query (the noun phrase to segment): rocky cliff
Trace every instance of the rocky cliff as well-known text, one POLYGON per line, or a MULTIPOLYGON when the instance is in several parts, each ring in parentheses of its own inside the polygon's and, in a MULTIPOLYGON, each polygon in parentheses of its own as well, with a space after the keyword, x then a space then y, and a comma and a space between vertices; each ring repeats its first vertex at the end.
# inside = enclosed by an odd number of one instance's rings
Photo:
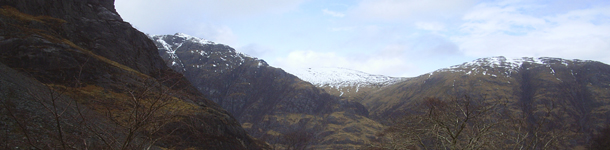
POLYGON ((138 149, 154 147, 182 149, 186 148, 207 149, 264 149, 267 145, 249 136, 237 121, 231 114, 212 101, 208 100, 181 75, 167 67, 160 56, 154 43, 146 36, 121 19, 114 8, 114 0, 64 0, 58 1, 36 0, 29 1, 13 0, 0 1, 0 43, 1 94, 2 106, 0 110, 2 116, 3 148, 36 149, 138 149))

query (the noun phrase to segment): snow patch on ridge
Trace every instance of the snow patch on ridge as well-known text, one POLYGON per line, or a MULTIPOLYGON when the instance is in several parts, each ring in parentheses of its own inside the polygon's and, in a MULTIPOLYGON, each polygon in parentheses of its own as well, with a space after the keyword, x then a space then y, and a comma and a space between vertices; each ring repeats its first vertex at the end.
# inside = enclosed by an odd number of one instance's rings
POLYGON ((479 74, 491 76, 496 77, 501 76, 510 77, 513 72, 518 72, 521 67, 525 64, 529 64, 530 66, 537 65, 546 65, 546 67, 550 69, 549 73, 555 75, 555 71, 550 65, 562 65, 567 66, 574 63, 583 62, 588 62, 590 61, 577 60, 579 59, 570 60, 558 58, 544 57, 535 58, 531 57, 527 57, 508 59, 502 56, 498 56, 496 57, 480 58, 475 60, 471 62, 466 62, 462 64, 452 66, 448 68, 440 69, 430 73, 430 77, 434 72, 462 72, 466 75, 475 75, 479 74))
POLYGON ((375 75, 366 73, 359 71, 343 68, 335 68, 328 67, 324 68, 305 68, 289 72, 303 80, 311 83, 319 87, 324 86, 329 86, 333 88, 339 89, 345 87, 356 87, 358 92, 360 86, 384 86, 393 84, 402 81, 406 80, 406 78, 384 76, 382 75, 375 75))
POLYGON ((193 64, 187 67, 196 68, 211 69, 210 71, 221 73, 229 72, 241 65, 245 64, 246 60, 254 59, 257 68, 269 66, 265 61, 238 51, 226 45, 214 43, 214 42, 192 36, 182 33, 177 33, 173 35, 146 35, 155 42, 160 53, 167 55, 165 59, 169 59, 168 62, 174 69, 181 70, 186 73, 187 69, 177 54, 178 49, 183 52, 190 52, 191 55, 200 55, 199 60, 202 64, 193 64), (223 48, 214 48, 206 50, 198 49, 189 49, 191 48, 200 46, 203 47, 215 46, 213 47, 225 47, 223 48), (192 46, 195 45, 200 45, 198 46, 192 46))

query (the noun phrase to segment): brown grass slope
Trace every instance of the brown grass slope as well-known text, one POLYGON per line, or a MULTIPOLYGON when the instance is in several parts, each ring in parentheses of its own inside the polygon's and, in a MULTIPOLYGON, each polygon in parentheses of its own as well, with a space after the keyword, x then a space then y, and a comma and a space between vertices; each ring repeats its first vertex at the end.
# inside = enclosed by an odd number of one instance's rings
POLYGON ((469 95, 483 98, 489 103, 506 103, 507 107, 513 115, 522 117, 529 122, 533 123, 546 120, 545 126, 549 132, 555 129, 560 129, 572 135, 567 145, 572 146, 585 145, 589 140, 592 134, 597 133, 601 127, 605 126, 610 118, 610 66, 599 62, 592 61, 566 60, 555 58, 543 58, 541 63, 535 63, 523 62, 519 68, 480 66, 438 70, 432 73, 423 75, 360 98, 361 102, 370 110, 370 117, 382 122, 390 123, 391 118, 397 118, 421 107, 422 101, 427 97, 435 97, 443 99, 449 99, 465 95, 469 95))

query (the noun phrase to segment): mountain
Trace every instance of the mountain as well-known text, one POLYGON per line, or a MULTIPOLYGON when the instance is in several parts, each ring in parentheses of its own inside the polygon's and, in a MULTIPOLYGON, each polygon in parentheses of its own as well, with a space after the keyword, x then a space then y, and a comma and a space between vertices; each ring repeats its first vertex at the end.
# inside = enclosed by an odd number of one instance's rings
POLYGON ((326 90, 330 93, 342 97, 347 97, 347 98, 355 96, 361 93, 365 93, 381 89, 383 87, 397 83, 408 79, 409 78, 397 77, 392 77, 380 75, 374 75, 359 71, 343 68, 338 68, 327 67, 323 68, 314 68, 300 69, 292 71, 291 73, 303 80, 311 83, 316 86, 326 90))
MULTIPOLYGON (((585 86, 589 83, 603 89, 610 85, 600 81, 604 81, 609 76, 605 74, 607 65, 596 61, 568 60, 557 58, 542 57, 540 58, 528 58, 508 59, 501 57, 483 58, 442 69, 416 77, 399 85, 392 86, 394 89, 398 87, 409 88, 413 88, 417 87, 418 95, 440 96, 447 93, 446 91, 458 90, 464 90, 494 93, 502 94, 516 99, 520 98, 513 94, 522 94, 521 84, 526 84, 531 85, 533 81, 535 86, 544 86, 539 84, 551 85, 560 84, 573 84, 585 86), (425 90, 431 88, 437 90, 446 90, 443 92, 425 90)), ((378 107, 376 103, 383 102, 376 99, 368 99, 362 103, 367 106, 378 107)), ((559 92, 559 89, 554 89, 554 92, 559 92)), ((411 91, 403 89, 402 91, 411 91)))
POLYGON ((483 58, 428 73, 388 87, 383 90, 358 98, 359 102, 366 106, 370 113, 370 117, 381 122, 389 123, 388 119, 398 117, 422 106, 423 100, 427 97, 437 97, 443 99, 451 99, 465 94, 490 103, 506 104, 506 109, 510 110, 507 115, 520 116, 524 118, 527 130, 533 133, 534 127, 542 126, 546 133, 536 136, 545 136, 550 133, 562 133, 565 139, 558 142, 573 148, 580 145, 586 145, 592 134, 596 133, 607 124, 610 116, 610 66, 601 62, 586 60, 571 60, 545 57, 508 59, 503 57, 483 58))
POLYGON ((270 66, 263 60, 248 56, 230 47, 180 33, 172 35, 149 35, 156 44, 160 55, 170 67, 181 72, 198 90, 211 100, 217 103, 236 117, 245 129, 254 137, 264 139, 277 148, 293 148, 297 145, 303 145, 317 149, 354 149, 364 145, 374 138, 374 134, 384 128, 380 124, 366 117, 369 113, 360 103, 356 102, 343 100, 339 97, 331 95, 308 82, 302 80, 291 74, 287 73, 281 69, 270 66), (297 144, 286 139, 294 139, 296 136, 306 140, 296 141, 305 143, 297 144))
MULTIPOLYGON (((0 140, 4 149, 303 149, 359 149, 389 138, 382 136, 392 128, 400 125, 397 120, 405 120, 405 115, 422 113, 421 108, 445 107, 451 99, 464 96, 476 100, 457 105, 490 104, 498 107, 498 118, 486 117, 474 118, 487 124, 502 119, 511 121, 498 127, 517 132, 495 132, 483 136, 519 134, 527 136, 516 138, 522 141, 539 141, 545 139, 557 149, 576 149, 588 144, 610 121, 610 66, 601 62, 586 60, 572 60, 546 57, 509 59, 502 57, 482 58, 408 79, 372 75, 345 69, 308 69, 297 75, 313 84, 269 65, 263 60, 242 54, 230 47, 184 34, 164 35, 145 35, 120 18, 113 5, 114 1, 82 0, 39 1, 5 0, 0 2, 0 127, 0 140)), ((533 149, 543 149, 542 144, 533 142, 533 149)))
POLYGON ((246 130, 253 136, 267 141, 275 148, 290 148, 289 139, 298 134, 312 140, 307 142, 308 148, 325 149, 348 149, 363 148, 383 138, 376 136, 388 127, 394 126, 397 118, 423 107, 423 100, 430 97, 448 100, 465 95, 485 103, 498 103, 507 111, 504 117, 517 116, 513 121, 524 120, 522 128, 541 137, 527 137, 535 141, 533 138, 555 137, 560 139, 549 138, 555 146, 577 148, 582 146, 606 124, 609 116, 610 80, 610 66, 599 62, 545 57, 508 59, 503 57, 482 58, 411 78, 398 78, 368 74, 353 70, 337 68, 310 68, 294 72, 296 76, 270 66, 262 60, 241 53, 227 46, 179 33, 172 35, 161 35, 151 36, 167 65, 179 71, 203 93, 209 98, 236 116, 246 130))
POLYGON ((268 149, 269 145, 248 135, 235 118, 217 104, 206 98, 180 74, 165 65, 164 61, 158 54, 157 46, 145 35, 120 18, 114 7, 114 1, 84 0, 33 1, 11 0, 2 0, 0 4, 0 101, 0 107, 3 148, 10 149, 168 149, 268 149))
POLYGON ((545 57, 508 59, 503 57, 483 58, 439 70, 413 78, 396 78, 372 75, 356 71, 336 68, 310 69, 294 73, 302 79, 268 65, 264 61, 240 53, 229 47, 182 34, 151 36, 157 44, 160 54, 169 66, 181 71, 201 92, 236 116, 249 133, 258 138, 264 139, 277 148, 289 148, 289 144, 284 141, 302 130, 313 139, 309 148, 346 148, 350 149, 359 148, 384 138, 375 136, 387 127, 396 125, 396 119, 406 114, 413 113, 423 107, 424 99, 431 97, 447 100, 466 95, 480 101, 475 103, 497 103, 506 110, 504 117, 514 117, 512 121, 522 120, 523 129, 538 137, 527 137, 534 142, 549 137, 554 146, 576 148, 581 147, 607 123, 609 112, 610 66, 599 62, 545 57), (366 85, 374 88, 365 89, 366 85), (300 79, 308 80, 313 83, 306 82, 300 79))

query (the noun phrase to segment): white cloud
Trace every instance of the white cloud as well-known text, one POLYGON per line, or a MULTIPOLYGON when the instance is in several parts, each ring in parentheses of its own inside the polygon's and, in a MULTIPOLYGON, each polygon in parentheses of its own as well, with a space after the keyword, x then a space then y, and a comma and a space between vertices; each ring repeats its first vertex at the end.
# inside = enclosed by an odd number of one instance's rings
POLYGON ((118 0, 114 3, 118 10, 122 10, 121 14, 126 13, 153 13, 151 14, 170 16, 177 14, 195 16, 205 15, 209 16, 228 17, 233 17, 257 15, 263 13, 282 13, 296 9, 301 4, 307 0, 259 0, 255 1, 233 0, 176 0, 172 1, 160 0, 118 0))
POLYGON ((416 37, 412 40, 412 44, 415 50, 410 55, 415 55, 421 57, 431 58, 438 57, 450 57, 459 56, 463 55, 459 52, 459 48, 456 44, 445 37, 439 34, 424 34, 416 37))
POLYGON ((477 0, 453 0, 449 1, 445 0, 362 0, 354 10, 353 8, 353 13, 357 16, 365 18, 365 19, 393 21, 398 21, 411 18, 416 18, 421 19, 428 18, 432 16, 437 17, 451 17, 464 11, 473 6, 477 0))
POLYGON ((415 24, 418 29, 428 30, 433 31, 440 31, 445 29, 444 25, 438 22, 416 22, 415 24))
MULTIPOLYGON (((203 23, 206 26, 222 26, 223 21, 232 21, 236 19, 240 19, 272 14, 280 14, 292 11, 298 8, 299 5, 308 0, 260 0, 254 1, 232 0, 176 0, 172 1, 160 0, 117 0, 115 3, 116 9, 124 20, 131 23, 144 32, 148 32, 152 34, 172 34, 176 32, 185 32, 189 34, 200 34, 198 33, 203 23)), ((218 32, 223 32, 228 33, 228 30, 222 29, 218 32)))
POLYGON ((198 27, 194 30, 195 36, 203 38, 207 40, 213 41, 217 43, 229 45, 231 45, 235 44, 237 39, 232 30, 227 26, 217 26, 209 24, 200 24, 195 27, 198 27))
POLYGON ((350 26, 348 27, 338 27, 330 28, 331 31, 336 31, 334 32, 343 31, 353 31, 357 28, 356 27, 350 26))
POLYGON ((269 47, 257 44, 248 44, 248 45, 241 47, 237 49, 238 51, 254 57, 262 58, 266 58, 268 54, 269 54, 275 51, 273 49, 269 47))
POLYGON ((461 26, 461 30, 464 32, 469 32, 475 34, 485 35, 494 33, 499 32, 523 32, 527 30, 533 30, 542 28, 545 23, 544 19, 519 13, 518 10, 524 7, 512 6, 503 7, 497 6, 490 6, 487 4, 481 4, 476 7, 469 13, 463 16, 463 20, 468 21, 461 26))
POLYGON ((244 52, 256 57, 267 59, 270 64, 287 69, 297 67, 344 67, 372 73, 396 76, 413 76, 442 67, 446 67, 481 57, 502 55, 510 57, 541 56, 599 60, 610 64, 610 57, 607 53, 610 48, 610 0, 585 0, 581 1, 565 0, 547 1, 501 0, 485 1, 477 0, 360 0, 353 2, 340 2, 346 6, 329 5, 339 2, 299 0, 267 0, 253 1, 231 0, 226 1, 206 0, 178 0, 169 2, 161 0, 116 0, 117 9, 125 21, 131 22, 144 32, 155 34, 172 34, 176 32, 182 32, 239 48, 244 52), (317 51, 289 51, 294 49, 303 50, 313 49, 317 51), (306 2, 312 2, 305 5, 300 5, 306 2))
POLYGON ((296 69, 299 69, 315 67, 339 67, 357 70, 373 74, 380 74, 394 76, 413 76, 410 74, 406 74, 404 73, 415 68, 405 61, 400 57, 377 57, 373 56, 371 57, 353 58, 345 57, 345 55, 341 55, 334 52, 297 51, 292 51, 284 58, 276 60, 274 65, 283 69, 289 72, 296 69))
POLYGON ((610 49, 610 21, 598 21, 604 18, 610 18, 610 7, 601 7, 568 11, 567 13, 544 16, 536 16, 526 13, 536 8, 529 5, 514 5, 507 6, 488 4, 481 4, 472 11, 464 16, 465 23, 461 26, 461 32, 466 35, 453 37, 453 39, 467 56, 484 57, 500 55, 511 57, 520 57, 524 56, 539 57, 545 56, 578 59, 590 59, 602 61, 607 63, 610 62, 610 58, 607 54, 610 49))
POLYGON ((327 9, 323 9, 322 12, 325 14, 335 17, 344 17, 345 15, 345 14, 333 11, 331 11, 327 9))

